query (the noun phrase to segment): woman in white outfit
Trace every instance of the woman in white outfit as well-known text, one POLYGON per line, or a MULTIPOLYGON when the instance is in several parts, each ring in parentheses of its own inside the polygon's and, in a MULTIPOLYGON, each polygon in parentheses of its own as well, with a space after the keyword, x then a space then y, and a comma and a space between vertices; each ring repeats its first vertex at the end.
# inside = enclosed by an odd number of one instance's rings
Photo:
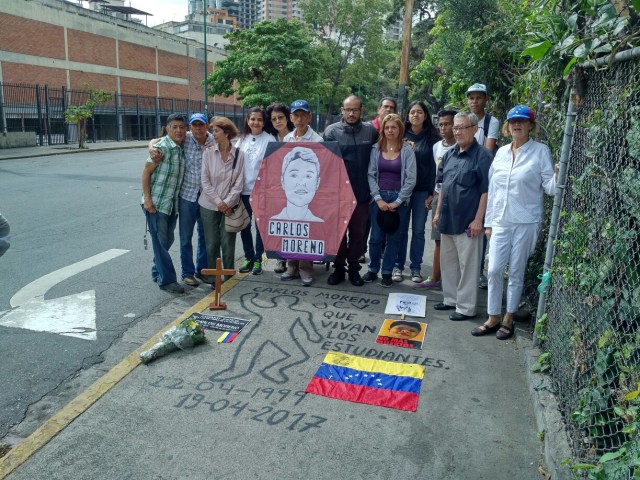
POLYGON ((488 203, 485 218, 485 235, 492 240, 489 252, 488 283, 488 319, 470 333, 475 336, 481 336, 496 332, 496 339, 505 340, 514 335, 513 316, 518 309, 523 288, 526 264, 535 247, 542 221, 544 192, 553 196, 556 187, 553 162, 548 146, 530 139, 529 135, 536 127, 534 112, 527 105, 517 105, 508 112, 502 133, 512 137, 512 142, 499 149, 489 171, 488 203), (501 322, 503 287, 503 273, 507 262, 509 266, 509 279, 507 289, 507 310, 501 322))

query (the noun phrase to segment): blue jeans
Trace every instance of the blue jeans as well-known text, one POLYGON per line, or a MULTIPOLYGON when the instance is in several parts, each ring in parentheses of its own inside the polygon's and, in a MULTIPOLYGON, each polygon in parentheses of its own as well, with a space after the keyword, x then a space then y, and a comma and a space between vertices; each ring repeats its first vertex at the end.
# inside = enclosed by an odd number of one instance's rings
MULTIPOLYGON (((247 260, 254 261, 261 261, 264 250, 263 243, 256 224, 256 239, 255 248, 254 250, 253 239, 251 229, 251 221, 248 226, 240 232, 240 235, 243 247, 244 255, 247 260)), ((252 218, 252 210, 249 199, 251 195, 241 195, 242 201, 248 213, 250 218, 252 218)))
POLYGON ((410 271, 420 271, 424 252, 425 242, 425 228, 428 212, 425 206, 426 199, 429 197, 430 193, 426 191, 414 191, 409 201, 410 214, 406 218, 406 225, 400 225, 401 234, 400 243, 395 267, 403 271, 405 264, 407 251, 409 222, 411 219, 411 225, 412 233, 409 253, 410 263, 410 271))
POLYGON ((197 201, 192 202, 179 197, 179 210, 178 223, 180 243, 181 275, 182 278, 193 277, 196 272, 199 273, 202 269, 207 268, 207 258, 202 221, 200 215, 200 207, 197 201), (194 268, 192 239, 194 228, 197 224, 197 240, 196 265, 194 268))
POLYGON ((158 212, 152 214, 144 210, 147 220, 149 233, 152 241, 153 253, 153 263, 151 271, 152 278, 160 286, 176 282, 176 274, 169 251, 174 241, 174 232, 177 221, 177 215, 174 214, 170 215, 158 212))
MULTIPOLYGON (((385 234, 379 226, 376 219, 379 208, 375 200, 371 206, 371 230, 369 244, 369 254, 370 260, 368 270, 375 273, 379 272, 382 254, 382 243, 386 237, 386 245, 382 262, 382 274, 391 274, 397 257, 402 233, 403 225, 408 228, 408 218, 410 211, 408 206, 404 204, 400 206, 396 209, 400 216, 400 226, 396 232, 392 234, 385 234)), ((380 191, 380 195, 385 202, 390 203, 394 201, 397 197, 399 192, 395 191, 380 191)))

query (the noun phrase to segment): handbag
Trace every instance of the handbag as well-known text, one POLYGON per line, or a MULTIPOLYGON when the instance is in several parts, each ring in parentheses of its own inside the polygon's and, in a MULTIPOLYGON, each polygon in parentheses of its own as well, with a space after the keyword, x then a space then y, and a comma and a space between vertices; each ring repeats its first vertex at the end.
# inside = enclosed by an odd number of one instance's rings
MULTIPOLYGON (((231 233, 236 233, 241 231, 249 225, 251 220, 247 210, 244 205, 241 199, 235 207, 232 208, 232 213, 229 215, 225 215, 225 231, 231 233)), ((232 167, 232 172, 231 176, 233 179, 233 172, 235 169, 240 148, 237 146, 232 167)))

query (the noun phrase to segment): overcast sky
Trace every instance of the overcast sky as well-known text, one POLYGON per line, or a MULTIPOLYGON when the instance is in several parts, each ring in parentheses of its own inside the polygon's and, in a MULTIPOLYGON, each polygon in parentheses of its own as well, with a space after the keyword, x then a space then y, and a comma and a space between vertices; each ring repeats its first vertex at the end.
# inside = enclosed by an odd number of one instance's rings
MULTIPOLYGON (((188 12, 188 0, 125 0, 125 5, 147 12, 153 15, 148 17, 148 26, 152 26, 169 21, 182 21, 188 12)), ((145 17, 135 17, 141 19, 144 24, 145 17)))

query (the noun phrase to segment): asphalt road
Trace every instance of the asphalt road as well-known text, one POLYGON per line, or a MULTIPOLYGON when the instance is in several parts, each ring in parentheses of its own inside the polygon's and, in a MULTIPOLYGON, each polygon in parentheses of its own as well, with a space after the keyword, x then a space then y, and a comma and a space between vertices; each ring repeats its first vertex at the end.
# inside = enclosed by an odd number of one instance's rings
MULTIPOLYGON (((13 309, 10 300, 24 287, 46 275, 112 249, 120 249, 126 252, 56 283, 44 293, 44 302, 39 307, 52 328, 57 320, 49 316, 55 299, 95 291, 96 339, 90 339, 0 325, 0 441, 12 427, 25 418, 28 407, 62 386, 82 370, 102 361, 105 353, 127 329, 173 302, 196 301, 211 291, 202 286, 179 299, 159 289, 150 279, 151 251, 143 249, 144 219, 140 205, 141 190, 140 177, 144 160, 144 149, 129 149, 0 161, 0 210, 10 222, 12 234, 11 248, 0 260, 0 323, 13 309)), ((179 269, 177 232, 172 251, 175 267, 179 269)), ((93 313, 77 310, 86 318, 93 313)), ((76 301, 74 297, 69 300, 72 311, 76 301)), ((27 296, 35 291, 27 290, 27 296)))

